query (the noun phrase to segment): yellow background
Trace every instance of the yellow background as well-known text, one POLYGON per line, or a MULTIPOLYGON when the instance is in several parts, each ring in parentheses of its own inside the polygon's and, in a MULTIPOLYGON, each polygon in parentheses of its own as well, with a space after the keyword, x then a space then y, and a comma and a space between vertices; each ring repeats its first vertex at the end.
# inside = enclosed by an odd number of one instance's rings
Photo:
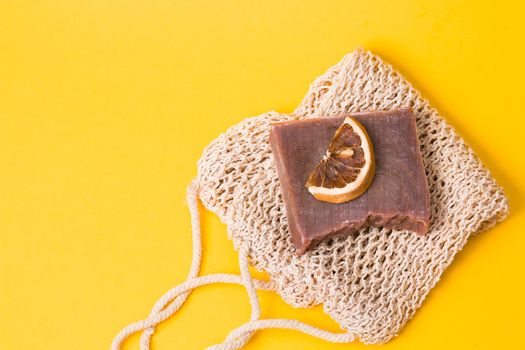
MULTIPOLYGON (((0 349, 107 349, 114 335, 127 323, 143 318, 160 295, 185 278, 190 261, 191 243, 189 217, 184 201, 185 187, 196 173, 196 162, 206 144, 232 124, 269 110, 292 112, 313 80, 358 45, 374 51, 405 74, 465 138, 503 186, 510 200, 512 214, 506 222, 470 241, 399 337, 381 349, 523 349, 525 265, 524 176, 525 167, 523 102, 525 71, 523 8, 508 1, 241 1, 51 0, 47 1, 1 0, 0 5, 0 349)), ((154 340, 154 349, 200 349, 223 340, 229 331, 249 319, 249 305, 243 288, 235 286, 209 286, 195 292, 180 313, 161 326, 154 340)), ((203 273, 238 271, 236 254, 223 226, 212 213, 203 214, 205 255, 203 273)), ((246 349, 364 349, 363 344, 333 345, 293 332, 274 330, 258 333, 246 349)), ((318 308, 296 311, 272 293, 261 292, 263 317, 292 317, 336 331, 339 327, 318 308)), ((138 349, 137 336, 126 343, 126 349, 138 349)))

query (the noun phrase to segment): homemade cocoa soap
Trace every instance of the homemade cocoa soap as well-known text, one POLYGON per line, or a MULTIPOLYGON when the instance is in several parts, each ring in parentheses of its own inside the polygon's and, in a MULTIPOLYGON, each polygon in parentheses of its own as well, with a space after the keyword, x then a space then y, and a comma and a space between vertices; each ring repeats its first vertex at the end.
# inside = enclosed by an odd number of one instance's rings
POLYGON ((310 245, 335 234, 347 234, 364 227, 369 226, 412 231, 418 234, 424 234, 428 231, 430 213, 429 192, 420 149, 414 115, 410 108, 387 111, 350 114, 365 127, 374 147, 376 167, 375 176, 371 185, 363 195, 348 202, 336 204, 316 200, 308 191, 305 185, 309 175, 325 154, 337 128, 343 123, 345 117, 310 119, 275 124, 271 126, 270 142, 285 204, 291 238, 299 254, 304 253, 310 245))

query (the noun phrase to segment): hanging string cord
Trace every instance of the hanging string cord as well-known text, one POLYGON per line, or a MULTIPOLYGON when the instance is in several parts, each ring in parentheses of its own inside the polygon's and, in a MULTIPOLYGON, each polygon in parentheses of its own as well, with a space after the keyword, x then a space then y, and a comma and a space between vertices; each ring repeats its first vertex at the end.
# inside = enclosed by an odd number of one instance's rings
POLYGON ((236 350, 242 348, 250 339, 256 330, 275 328, 295 330, 335 343, 348 343, 355 340, 355 335, 351 333, 332 333, 295 320, 283 319, 273 319, 259 320, 261 312, 256 289, 265 290, 275 290, 274 285, 270 282, 254 279, 250 276, 248 259, 249 249, 245 246, 241 247, 239 254, 239 263, 241 275, 225 274, 214 274, 198 277, 202 255, 202 249, 200 223, 200 217, 198 209, 198 183, 193 179, 187 190, 187 202, 191 216, 193 244, 193 250, 192 261, 186 281, 168 291, 157 301, 146 319, 130 324, 120 331, 114 339, 111 346, 111 350, 120 350, 123 342, 131 335, 143 330, 140 341, 140 350, 150 350, 151 338, 155 331, 156 326, 177 312, 184 303, 192 290, 201 286, 218 283, 240 284, 244 286, 248 294, 251 307, 250 321, 232 331, 222 344, 211 346, 207 350, 236 350))
MULTIPOLYGON (((198 196, 198 187, 196 181, 193 179, 187 188, 186 195, 187 204, 190 212, 192 232, 192 259, 190 269, 186 280, 188 281, 194 279, 199 274, 202 257, 202 244, 201 239, 200 216, 197 200, 198 196)), ((174 313, 182 306, 191 292, 191 290, 177 296, 172 289, 161 297, 154 306, 149 316, 153 318, 170 304, 174 305, 173 312, 174 313)), ((140 350, 149 350, 151 339, 155 331, 155 326, 146 329, 142 334, 140 340, 140 350)))
MULTIPOLYGON (((250 322, 258 320, 261 314, 259 300, 256 291, 256 287, 249 271, 248 254, 248 249, 244 247, 240 249, 239 256, 239 263, 242 282, 246 289, 248 294, 251 307, 251 311, 250 322)), ((227 338, 223 344, 218 344, 207 348, 207 350, 219 350, 240 349, 248 342, 254 333, 254 331, 246 331, 238 333, 234 336, 227 338)))

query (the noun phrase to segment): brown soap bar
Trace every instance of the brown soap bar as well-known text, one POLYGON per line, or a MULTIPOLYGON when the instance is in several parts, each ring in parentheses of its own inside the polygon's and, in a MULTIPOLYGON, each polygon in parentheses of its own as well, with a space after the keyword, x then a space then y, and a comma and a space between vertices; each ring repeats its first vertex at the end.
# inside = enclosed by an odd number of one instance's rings
POLYGON ((389 111, 352 114, 350 115, 363 124, 369 134, 375 151, 376 169, 373 183, 363 195, 351 201, 339 204, 334 204, 317 200, 310 194, 305 186, 308 177, 326 152, 329 144, 337 129, 342 123, 345 117, 310 119, 287 122, 271 125, 270 142, 281 186, 281 190, 286 209, 292 240, 300 255, 312 244, 334 234, 347 234, 366 226, 381 227, 392 229, 408 230, 421 234, 426 233, 429 225, 430 207, 428 186, 422 159, 414 116, 410 108, 389 111))

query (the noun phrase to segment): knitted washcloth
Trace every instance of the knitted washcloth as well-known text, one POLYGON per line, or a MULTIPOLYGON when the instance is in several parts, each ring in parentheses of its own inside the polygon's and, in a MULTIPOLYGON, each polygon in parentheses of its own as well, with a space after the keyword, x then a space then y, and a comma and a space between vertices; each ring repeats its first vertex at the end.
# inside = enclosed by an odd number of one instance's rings
POLYGON ((316 80, 294 115, 285 115, 272 112, 248 119, 234 126, 214 140, 205 150, 198 164, 199 195, 205 207, 216 213, 226 225, 236 248, 245 247, 255 267, 268 272, 277 291, 286 302, 296 307, 308 307, 322 303, 325 311, 346 330, 367 343, 386 342, 398 333, 411 317, 457 253, 465 244, 470 235, 489 228, 508 216, 508 203, 502 190, 467 145, 400 73, 371 53, 358 49, 316 80), (328 239, 303 255, 297 256, 291 241, 279 184, 268 141, 270 123, 296 118, 329 117, 343 113, 388 109, 411 106, 415 113, 431 196, 431 226, 427 236, 421 237, 409 232, 383 230, 368 228, 350 236, 328 239))

